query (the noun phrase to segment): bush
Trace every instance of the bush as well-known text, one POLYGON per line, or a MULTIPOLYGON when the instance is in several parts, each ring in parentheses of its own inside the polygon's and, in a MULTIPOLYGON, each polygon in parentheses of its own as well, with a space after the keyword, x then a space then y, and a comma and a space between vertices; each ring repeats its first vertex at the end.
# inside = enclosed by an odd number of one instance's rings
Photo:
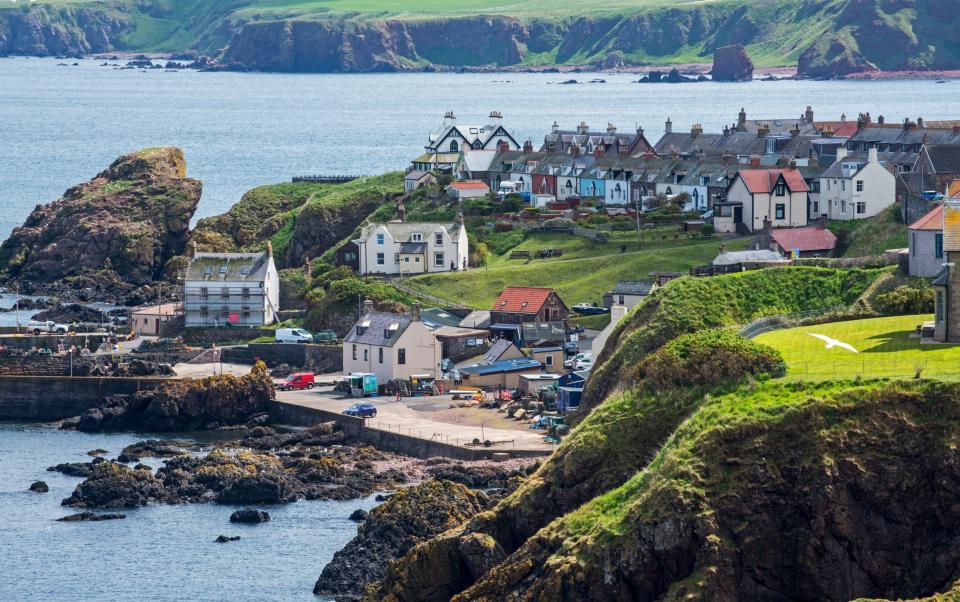
POLYGON ((696 332, 676 338, 649 356, 638 365, 637 376, 645 386, 655 390, 688 386, 692 383, 711 386, 739 383, 749 376, 780 377, 786 373, 785 363, 776 349, 741 337, 729 329, 711 329, 696 332))
POLYGON ((874 301, 874 307, 883 314, 892 315, 904 315, 930 313, 934 312, 935 294, 933 287, 925 281, 912 285, 902 285, 890 291, 877 295, 874 301))

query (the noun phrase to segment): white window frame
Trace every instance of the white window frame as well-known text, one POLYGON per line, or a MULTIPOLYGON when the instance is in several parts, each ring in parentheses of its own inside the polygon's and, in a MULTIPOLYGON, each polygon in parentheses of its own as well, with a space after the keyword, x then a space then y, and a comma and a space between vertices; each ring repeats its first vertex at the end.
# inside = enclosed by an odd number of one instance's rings
POLYGON ((411 242, 423 242, 423 234, 419 232, 416 232, 411 234, 411 242))
POLYGON ((433 253, 435 262, 434 265, 436 267, 445 267, 445 255, 443 251, 433 253))
POLYGON ((385 254, 383 253, 377 253, 376 256, 376 264, 381 266, 385 265, 385 254))

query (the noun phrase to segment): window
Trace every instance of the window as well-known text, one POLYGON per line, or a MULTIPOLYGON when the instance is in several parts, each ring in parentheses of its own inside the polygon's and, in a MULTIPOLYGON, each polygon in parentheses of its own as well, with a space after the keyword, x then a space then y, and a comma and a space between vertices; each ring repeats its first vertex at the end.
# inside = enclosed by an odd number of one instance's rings
POLYGON ((364 349, 363 354, 363 361, 368 361, 369 357, 369 351, 368 349, 364 349))
POLYGON ((200 290, 200 296, 203 298, 207 298, 209 293, 208 288, 203 286, 200 290))
POLYGON ((456 140, 453 141, 451 141, 449 146, 450 152, 456 152, 459 150, 459 146, 456 140))
POLYGON ((242 298, 247 299, 250 297, 250 290, 248 287, 244 287, 243 289, 242 287, 242 298))
POLYGON ((377 233, 376 237, 377 243, 377 245, 383 245, 385 241, 385 237, 384 233, 377 233))
POLYGON ((204 317, 208 317, 209 310, 207 306, 201 306, 200 309, 200 315, 204 317))
POLYGON ((411 237, 411 241, 414 242, 422 242, 423 240, 423 234, 418 232, 414 233, 412 233, 411 237))
POLYGON ((353 343, 352 348, 352 358, 353 360, 357 360, 357 345, 353 343))
POLYGON ((819 206, 818 201, 813 201, 812 204, 812 212, 815 214, 819 213, 819 206))
POLYGON ((406 354, 404 348, 397 349, 397 361, 398 365, 405 365, 406 361, 406 354))
POLYGON ((443 267, 445 262, 444 256, 444 252, 437 252, 434 254, 435 262, 435 267, 443 267))
POLYGON ((420 257, 418 254, 415 258, 415 262, 418 263, 420 263, 420 257))
POLYGON ((847 205, 846 200, 841 200, 841 213, 845 214, 847 210, 847 205))
POLYGON ((383 365, 384 357, 383 348, 379 346, 378 351, 378 362, 383 365))
POLYGON ((435 244, 439 246, 443 246, 443 233, 439 232, 435 234, 435 244))
POLYGON ((400 254, 398 253, 397 252, 394 256, 394 262, 395 264, 399 264, 400 262, 400 254))
POLYGON ((552 367, 553 365, 553 356, 549 354, 545 356, 545 362, 544 362, 547 367, 552 367))
POLYGON ((827 186, 827 191, 830 191, 831 189, 831 182, 830 180, 826 180, 827 186))
POLYGON ((841 191, 845 191, 845 180, 841 180, 840 182, 841 186, 841 191))
POLYGON ((785 219, 785 204, 780 203, 775 205, 775 219, 781 220, 785 219))
POLYGON ((250 319, 251 315, 251 311, 249 306, 244 306, 242 309, 242 317, 245 319, 250 319))
POLYGON ((625 305, 625 296, 623 295, 619 295, 619 305, 625 305))
POLYGON ((942 232, 935 233, 935 258, 942 259, 944 255, 943 252, 943 236, 942 232))
POLYGON ((222 288, 220 292, 221 292, 221 298, 224 299, 229 299, 230 297, 230 292, 228 288, 222 288))
POLYGON ((815 180, 811 182, 811 192, 815 193, 819 193, 820 191, 820 182, 819 180, 815 180))
POLYGON ((944 296, 943 291, 938 290, 936 294, 936 322, 944 322, 944 296))
POLYGON ((856 183, 856 191, 859 192, 863 192, 864 188, 864 184, 863 180, 857 180, 856 183))
POLYGON ((915 232, 911 234, 911 244, 909 245, 910 249, 910 256, 916 256, 917 240, 917 235, 915 232))
POLYGON ((862 215, 866 213, 866 202, 864 201, 860 201, 856 202, 856 212, 858 215, 862 215))
POLYGON ((779 182, 775 187, 775 192, 776 196, 786 196, 786 186, 784 182, 779 182))
POLYGON ((384 265, 385 263, 385 257, 384 253, 377 253, 376 257, 377 265, 384 265))

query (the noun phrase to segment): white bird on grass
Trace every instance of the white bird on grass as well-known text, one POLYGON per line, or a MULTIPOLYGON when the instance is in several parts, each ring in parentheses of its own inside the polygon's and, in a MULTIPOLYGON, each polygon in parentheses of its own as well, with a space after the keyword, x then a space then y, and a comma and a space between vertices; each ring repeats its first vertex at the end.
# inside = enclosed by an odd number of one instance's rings
POLYGON ((854 353, 858 353, 858 350, 851 345, 822 334, 810 333, 806 333, 825 342, 826 344, 826 349, 830 349, 836 346, 850 351, 854 353))

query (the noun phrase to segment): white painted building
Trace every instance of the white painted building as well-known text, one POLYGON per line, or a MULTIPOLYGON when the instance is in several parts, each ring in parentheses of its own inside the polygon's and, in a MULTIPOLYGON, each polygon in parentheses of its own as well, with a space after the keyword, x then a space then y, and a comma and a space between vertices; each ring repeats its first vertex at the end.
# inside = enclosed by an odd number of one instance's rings
POLYGON ((769 220, 773 228, 807 226, 808 198, 809 187, 796 169, 743 169, 738 171, 727 191, 727 201, 715 204, 714 225, 718 233, 729 233, 739 231, 749 233, 763 230, 765 221, 769 220))
POLYGON ((353 241, 359 249, 359 274, 414 274, 463 270, 467 269, 469 249, 467 232, 460 215, 457 219, 454 223, 412 222, 395 221, 368 224, 363 227, 359 238, 353 241))
POLYGON ((380 385, 392 379, 407 379, 413 375, 427 375, 437 379, 441 374, 442 347, 432 331, 421 321, 419 306, 415 304, 408 315, 374 311, 371 301, 365 301, 363 315, 344 339, 342 348, 343 370, 345 374, 359 372, 376 374, 380 385))
POLYGON ((820 176, 820 192, 819 207, 821 215, 833 220, 850 220, 870 217, 878 214, 896 201, 896 177, 878 157, 877 150, 870 148, 866 157, 849 155, 844 147, 837 150, 837 160, 820 176))
POLYGON ((271 243, 267 242, 267 251, 260 253, 194 253, 187 269, 185 280, 184 309, 185 327, 207 326, 259 326, 275 322, 279 306, 279 275, 273 259, 271 243))

